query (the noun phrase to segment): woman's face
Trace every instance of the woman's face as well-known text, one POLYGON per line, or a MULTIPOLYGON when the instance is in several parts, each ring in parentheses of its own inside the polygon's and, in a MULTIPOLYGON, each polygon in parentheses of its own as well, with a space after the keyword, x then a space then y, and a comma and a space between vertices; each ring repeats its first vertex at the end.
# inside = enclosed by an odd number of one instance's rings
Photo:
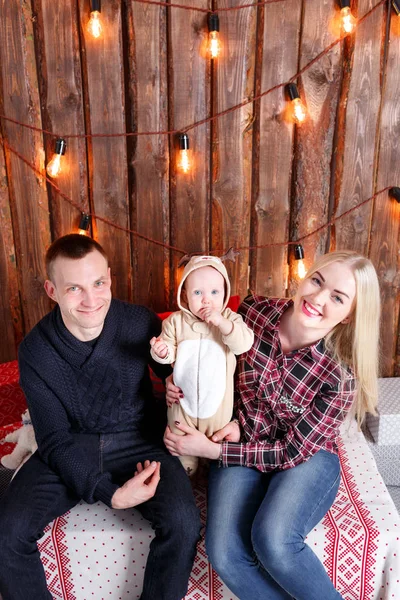
POLYGON ((334 262, 320 269, 302 281, 300 284, 294 300, 294 316, 299 324, 308 328, 318 329, 322 337, 328 333, 339 323, 345 323, 349 321, 355 304, 356 284, 353 272, 349 266, 342 262, 334 262))

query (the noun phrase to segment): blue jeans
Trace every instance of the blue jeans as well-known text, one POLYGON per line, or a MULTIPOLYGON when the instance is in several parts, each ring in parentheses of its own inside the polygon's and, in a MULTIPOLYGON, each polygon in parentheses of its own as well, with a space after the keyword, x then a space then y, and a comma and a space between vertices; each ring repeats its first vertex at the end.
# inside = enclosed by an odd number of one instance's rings
POLYGON ((308 461, 291 469, 267 474, 252 468, 236 466, 220 468, 213 464, 210 473, 206 545, 210 562, 228 587, 242 600, 339 600, 343 597, 336 591, 321 562, 304 541, 306 536, 324 516, 334 501, 340 481, 340 464, 337 456, 321 449, 308 461))
MULTIPOLYGON (((151 543, 145 573, 141 600, 180 600, 185 595, 199 537, 200 523, 198 511, 195 504, 190 482, 178 459, 168 454, 164 448, 143 440, 136 431, 111 434, 75 434, 78 445, 102 470, 111 472, 116 483, 121 484, 134 475, 137 462, 142 462, 146 459, 161 461, 161 479, 154 498, 136 507, 143 516, 150 521, 155 532, 155 537, 151 543)), ((77 504, 80 500, 42 460, 37 451, 21 469, 11 483, 0 503, 0 591, 4 600, 51 600, 37 546, 37 541, 43 534, 44 527, 55 518, 63 514, 77 504)))

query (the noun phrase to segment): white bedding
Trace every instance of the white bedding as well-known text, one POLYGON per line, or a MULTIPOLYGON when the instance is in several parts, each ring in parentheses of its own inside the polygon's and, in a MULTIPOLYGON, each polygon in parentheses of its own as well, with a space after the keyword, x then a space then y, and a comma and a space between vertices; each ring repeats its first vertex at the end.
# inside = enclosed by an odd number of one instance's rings
MULTIPOLYGON (((394 505, 378 472, 371 452, 363 436, 354 425, 343 427, 340 449, 342 468, 342 482, 334 505, 329 513, 308 537, 308 542, 320 558, 345 600, 400 600, 400 520, 394 505)), ((147 552, 153 533, 148 523, 135 511, 114 511, 99 503, 91 506, 81 503, 66 515, 53 522, 46 530, 39 544, 50 589, 55 598, 68 600, 139 599, 147 552)), ((186 600, 236 600, 235 596, 224 586, 208 564, 202 539, 199 547, 186 600)), ((196 490, 197 500, 204 516, 206 508, 205 490, 196 490)))

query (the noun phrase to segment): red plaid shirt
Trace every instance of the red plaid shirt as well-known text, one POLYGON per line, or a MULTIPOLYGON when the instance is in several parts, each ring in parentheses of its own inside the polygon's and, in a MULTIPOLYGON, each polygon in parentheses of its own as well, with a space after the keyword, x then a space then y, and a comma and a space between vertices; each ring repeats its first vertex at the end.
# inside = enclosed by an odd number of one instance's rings
POLYGON ((278 334, 278 327, 283 312, 293 303, 290 299, 268 299, 257 296, 248 296, 238 310, 256 336, 251 350, 239 356, 236 379, 235 415, 241 424, 242 438, 240 443, 223 442, 221 466, 239 465, 253 467, 265 472, 290 468, 307 460, 321 448, 337 454, 336 440, 340 426, 352 404, 356 382, 350 371, 344 372, 325 349, 323 340, 306 348, 283 354, 278 334))

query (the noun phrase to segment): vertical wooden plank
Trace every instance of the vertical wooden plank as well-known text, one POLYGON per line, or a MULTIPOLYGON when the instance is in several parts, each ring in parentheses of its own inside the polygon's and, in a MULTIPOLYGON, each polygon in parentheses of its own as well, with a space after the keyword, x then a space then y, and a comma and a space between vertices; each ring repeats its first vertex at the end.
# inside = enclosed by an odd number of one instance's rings
MULTIPOLYGON (((104 25, 102 37, 95 39, 85 30, 89 19, 89 1, 79 0, 82 34, 84 78, 86 85, 86 116, 87 132, 93 134, 106 134, 125 133, 125 100, 121 19, 121 3, 117 0, 110 0, 102 4, 101 17, 104 25)), ((95 213, 124 228, 130 228, 129 217, 126 137, 93 137, 89 146, 89 179, 92 192, 92 205, 95 213)), ((122 300, 130 300, 131 295, 130 241, 129 234, 99 220, 95 224, 95 234, 110 256, 114 292, 116 297, 122 300)))
MULTIPOLYGON (((254 182, 253 196, 254 202, 251 244, 256 245, 287 242, 289 234, 289 215, 290 209, 292 150, 294 125, 284 118, 287 104, 283 88, 279 88, 262 98, 259 104, 259 113, 256 120, 256 144, 258 148, 256 164, 253 164, 254 182)), ((262 49, 261 68, 256 94, 261 93, 283 82, 287 81, 296 73, 298 65, 298 50, 301 13, 301 4, 296 0, 288 0, 284 2, 267 5, 260 20, 258 38, 264 41, 257 50, 262 49)), ((287 284, 287 257, 288 249, 285 245, 255 250, 252 254, 250 287, 261 295, 285 297, 287 284)))
MULTIPOLYGON (((338 216, 373 195, 377 127, 381 97, 381 65, 384 29, 384 7, 380 6, 358 26, 354 36, 354 46, 350 48, 346 60, 338 119, 337 169, 335 175, 335 215, 338 216)), ((352 249, 366 254, 368 248, 372 203, 367 203, 359 209, 340 219, 333 230, 332 247, 352 249)), ((360 0, 358 6, 358 15, 363 15, 376 4, 374 0, 360 0)))
MULTIPOLYGON (((240 109, 231 112, 219 118, 215 124, 214 146, 212 158, 213 164, 212 200, 213 204, 212 223, 212 246, 220 253, 231 246, 238 247, 249 246, 250 236, 252 145, 253 104, 249 103, 240 109)), ((224 45, 222 56, 218 61, 215 86, 214 111, 220 112, 251 98, 254 93, 254 78, 256 43, 256 31, 257 9, 253 7, 220 13, 220 29, 222 41, 224 45)), ((249 251, 244 249, 234 263, 226 264, 231 281, 232 293, 246 296, 248 287, 249 251)), ((241 0, 221 0, 217 8, 232 7, 242 4, 241 0)))
MULTIPOLYGON (((340 45, 338 44, 306 70, 302 76, 299 90, 307 106, 308 118, 297 130, 295 144, 291 238, 295 240, 325 224, 329 219, 330 177, 336 114, 339 95, 341 74, 340 59, 340 45)), ((336 0, 306 0, 303 5, 303 18, 300 51, 300 68, 302 68, 336 39, 331 25, 337 6, 336 0)), ((302 242, 305 255, 304 263, 306 267, 311 266, 317 256, 326 252, 328 231, 326 229, 302 242)), ((295 291, 298 281, 294 258, 293 246, 290 251, 291 272, 289 289, 291 294, 295 291)))
MULTIPOLYGON (((168 128, 166 40, 166 8, 142 4, 131 0, 127 0, 127 30, 129 94, 128 130, 140 132, 151 131, 166 131, 168 128)), ((151 135, 128 138, 129 163, 132 169, 133 188, 131 194, 132 222, 140 234, 165 243, 169 243, 169 175, 168 136, 151 135)), ((139 238, 133 238, 133 245, 135 272, 133 287, 133 295, 136 302, 147 305, 158 311, 165 311, 169 302, 169 252, 158 246, 139 238)))
MULTIPOLYGON (((79 40, 77 5, 73 2, 52 2, 48 0, 34 0, 36 45, 37 49, 39 68, 38 74, 41 98, 43 127, 47 130, 62 135, 85 134, 82 90, 82 83, 79 40)), ((67 149, 63 161, 62 172, 53 182, 85 212, 89 212, 87 178, 86 142, 84 138, 67 139, 67 149)), ((48 185, 50 208, 51 206, 53 238, 78 230, 80 212, 59 195, 48 185)), ((46 136, 46 153, 48 162, 54 153, 55 137, 46 136)))
MULTIPOLYGON (((50 303, 42 288, 45 277, 44 257, 45 251, 50 241, 47 192, 43 178, 37 176, 34 171, 10 151, 6 151, 7 171, 12 209, 14 238, 16 249, 20 293, 26 334, 50 308, 50 303)), ((2 104, 1 110, 9 117, 36 127, 41 127, 40 108, 33 36, 31 6, 29 2, 22 3, 17 0, 0 0, 0 68, 2 104)), ((5 141, 40 170, 44 168, 42 135, 12 123, 3 121, 3 134, 5 141)))
POLYGON ((0 247, 0 332, 1 339, 0 350, 0 363, 15 360, 17 346, 23 336, 23 325, 21 317, 21 309, 18 288, 18 278, 16 266, 15 251, 12 227, 9 192, 4 153, 2 146, 0 152, 0 220, 1 224, 0 247))
MULTIPOLYGON (((171 7, 168 14, 169 36, 169 126, 171 130, 179 130, 209 116, 210 110, 210 89, 208 77, 208 63, 204 53, 204 45, 207 34, 207 15, 202 12, 171 7)), ((189 130, 190 147, 193 159, 193 167, 190 173, 185 174, 176 170, 177 157, 176 136, 170 140, 171 144, 170 184, 171 188, 171 244, 190 252, 209 252, 209 224, 210 220, 209 199, 209 123, 189 130)), ((179 281, 177 265, 181 256, 172 252, 171 294, 171 305, 175 305, 177 285, 179 281)), ((188 0, 185 5, 208 9, 208 0, 188 0)))
MULTIPOLYGON (((376 198, 371 231, 370 258, 376 267, 379 275, 381 289, 382 307, 381 354, 381 375, 387 377, 400 375, 399 371, 395 372, 396 364, 396 355, 397 333, 399 325, 400 290, 400 205, 394 200, 389 198, 387 193, 383 193, 376 198)), ((400 185, 399 143, 400 137, 400 72, 398 67, 400 63, 400 42, 398 18, 394 17, 391 22, 384 90, 382 100, 383 107, 381 117, 378 172, 376 185, 377 191, 391 185, 400 185)))

